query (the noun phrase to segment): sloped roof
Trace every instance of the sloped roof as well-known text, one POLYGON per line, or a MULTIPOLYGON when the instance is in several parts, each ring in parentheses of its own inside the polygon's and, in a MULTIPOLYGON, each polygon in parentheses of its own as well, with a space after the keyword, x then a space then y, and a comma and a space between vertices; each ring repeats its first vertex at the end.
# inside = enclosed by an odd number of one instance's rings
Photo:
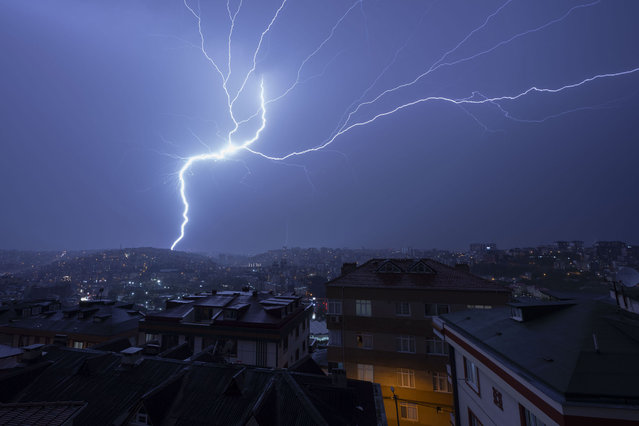
MULTIPOLYGON (((87 350, 59 349, 49 346, 44 358, 55 362, 41 372, 18 397, 18 402, 70 400, 87 402, 87 407, 73 420, 79 424, 110 425, 119 416, 124 413, 150 389, 158 385, 183 368, 183 365, 167 360, 144 359, 141 363, 133 368, 126 369, 120 368, 121 355, 87 350)), ((3 380, 0 375, 0 387, 3 380)))
POLYGON ((616 401, 620 403, 639 402, 639 362, 639 316, 619 310, 613 305, 605 302, 589 300, 579 300, 555 310, 523 322, 516 321, 510 318, 510 308, 496 308, 488 310, 472 310, 448 314, 441 316, 447 327, 457 330, 477 346, 500 359, 529 381, 561 399, 588 401, 593 399, 616 401), (594 334, 600 351, 595 351, 594 334))
POLYGON ((464 290, 510 292, 510 290, 500 284, 485 280, 462 270, 456 269, 430 259, 371 259, 354 270, 328 282, 326 286, 398 288, 412 288, 442 290, 464 290), (397 267, 399 271, 387 271, 386 265, 397 267), (427 266, 426 270, 420 271, 419 265, 427 266))
POLYGON ((72 401, 68 402, 50 402, 18 403, 0 404, 0 424, 7 426, 20 426, 24 425, 39 426, 53 426, 62 425, 75 417, 87 405, 83 402, 72 401))
POLYGON ((144 316, 136 311, 131 311, 131 305, 106 303, 102 304, 96 302, 92 307, 78 307, 63 311, 46 312, 41 314, 25 318, 20 318, 1 326, 11 329, 22 329, 44 330, 61 334, 83 334, 101 336, 113 336, 137 329, 138 321, 144 316), (86 313, 86 318, 79 318, 78 312, 86 313), (102 317, 101 321, 94 321, 95 316, 102 317), (65 312, 72 313, 71 317, 65 317, 65 312))
MULTIPOLYGON (((333 385, 330 377, 263 368, 146 358, 136 366, 121 367, 122 355, 92 350, 80 350, 48 346, 40 368, 34 374, 13 376, 24 379, 23 390, 13 393, 13 401, 23 403, 38 401, 55 402, 59 400, 84 401, 86 406, 74 420, 75 424, 107 425, 121 423, 131 419, 142 406, 155 424, 192 425, 244 425, 251 418, 258 419, 259 424, 334 425, 361 424, 376 424, 375 384, 348 379, 345 388, 333 385)), ((0 374, 0 388, 7 386, 7 374, 0 374)))

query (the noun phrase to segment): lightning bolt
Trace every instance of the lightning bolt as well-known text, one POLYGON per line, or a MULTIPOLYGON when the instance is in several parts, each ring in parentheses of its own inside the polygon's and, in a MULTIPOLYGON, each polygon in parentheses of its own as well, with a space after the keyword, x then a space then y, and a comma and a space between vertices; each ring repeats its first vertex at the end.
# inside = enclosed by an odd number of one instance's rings
MULTIPOLYGON (((505 94, 489 97, 473 91, 468 97, 424 96, 357 120, 352 119, 366 106, 373 106, 389 94, 412 86, 442 67, 448 67, 476 59, 520 38, 540 31, 564 20, 577 10, 598 5, 600 0, 574 6, 560 16, 541 25, 516 34, 484 50, 453 61, 444 62, 474 35, 489 25, 492 20, 513 1, 508 0, 486 17, 481 24, 471 31, 450 49, 443 53, 430 67, 410 81, 384 90, 371 100, 360 102, 394 63, 403 46, 359 98, 349 106, 350 111, 328 138, 316 146, 280 155, 269 155, 252 147, 266 127, 267 106, 284 98, 300 84, 303 68, 333 37, 346 18, 358 5, 363 14, 362 0, 355 1, 340 17, 323 40, 302 62, 297 71, 296 79, 280 94, 266 101, 264 80, 260 79, 259 110, 241 121, 237 119, 234 110, 235 103, 244 91, 248 82, 256 72, 258 56, 265 38, 275 24, 288 0, 283 0, 260 36, 252 57, 251 67, 245 74, 237 91, 233 95, 228 87, 232 71, 232 40, 236 19, 242 6, 241 0, 234 12, 227 0, 226 8, 230 23, 227 41, 228 54, 225 74, 207 52, 199 6, 197 11, 184 0, 185 8, 196 18, 202 54, 220 77, 227 101, 228 113, 233 123, 232 129, 228 132, 224 148, 182 159, 184 163, 178 173, 180 197, 183 205, 182 220, 179 237, 170 246, 172 251, 184 237, 189 218, 189 204, 186 193, 186 175, 195 163, 225 161, 241 150, 265 159, 278 162, 324 150, 345 134, 412 107, 431 102, 451 103, 460 107, 487 131, 489 129, 465 108, 467 107, 487 104, 498 108, 506 118, 529 123, 541 122, 568 113, 596 107, 583 107, 547 117, 541 120, 525 120, 512 117, 501 105, 505 102, 513 102, 533 94, 557 94, 589 84, 597 80, 623 77, 639 72, 639 67, 620 71, 593 75, 574 82, 555 87, 543 87, 531 86, 513 94, 505 94), (260 116, 260 125, 251 138, 235 144, 233 137, 243 125, 260 116)), ((303 168, 312 187, 305 165, 292 165, 303 168)), ((208 146, 196 137, 203 146, 208 146)))

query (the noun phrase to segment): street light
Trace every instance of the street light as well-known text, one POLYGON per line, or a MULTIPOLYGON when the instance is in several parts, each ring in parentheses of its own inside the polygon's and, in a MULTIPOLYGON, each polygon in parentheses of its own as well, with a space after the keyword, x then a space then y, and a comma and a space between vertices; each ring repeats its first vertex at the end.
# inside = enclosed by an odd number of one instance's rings
POLYGON ((395 404, 396 412, 397 426, 400 426, 399 414, 398 407, 398 398, 395 393, 395 390, 393 386, 391 386, 390 389, 393 395, 392 398, 394 400, 395 404))

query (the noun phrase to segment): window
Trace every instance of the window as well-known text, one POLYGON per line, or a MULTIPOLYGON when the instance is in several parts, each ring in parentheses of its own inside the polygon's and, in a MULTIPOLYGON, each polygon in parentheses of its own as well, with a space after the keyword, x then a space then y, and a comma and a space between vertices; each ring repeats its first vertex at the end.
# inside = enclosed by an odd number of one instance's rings
POLYGON ((357 364, 358 374, 358 380, 360 380, 372 382, 374 381, 373 376, 374 378, 373 371, 373 365, 361 364, 357 364))
POLYGON ((415 388, 415 375, 414 370, 408 369, 399 369, 397 373, 398 377, 398 386, 408 388, 415 388))
POLYGON ((400 268, 393 263, 389 261, 388 261, 378 268, 376 272, 383 273, 400 273, 402 272, 400 268))
POLYGON ((359 316, 365 316, 370 317, 371 315, 371 301, 369 300, 356 300, 356 315, 359 316))
POLYGON ((84 346, 83 342, 79 341, 73 341, 73 348, 82 349, 84 348, 84 346))
POLYGON ((450 305, 446 304, 434 304, 428 303, 430 304, 425 304, 425 316, 435 316, 449 313, 450 311, 450 305))
POLYGON ((523 312, 521 308, 511 307, 511 318, 517 321, 522 322, 523 320, 523 312))
POLYGON ((146 343, 155 342, 153 341, 159 342, 160 340, 160 335, 158 334, 146 333, 145 336, 145 341, 146 343))
POLYGON ((479 376, 477 367, 474 361, 468 359, 464 357, 464 365, 465 379, 466 383, 478 393, 479 393, 479 376))
POLYGON ((357 342, 357 346, 364 349, 372 349, 373 347, 373 336, 368 334, 359 334, 356 336, 357 342))
POLYGON ((503 410, 503 400, 501 392, 497 390, 497 389, 493 387, 492 389, 493 391, 493 401, 496 406, 502 410, 503 410))
POLYGON ((410 316, 411 314, 410 303, 408 302, 397 302, 396 305, 396 315, 399 316, 410 316))
POLYGON ((449 351, 448 350, 448 345, 442 340, 436 337, 434 339, 430 339, 426 340, 426 353, 433 355, 448 355, 449 351))
POLYGON ((340 300, 329 299, 328 301, 327 308, 327 313, 333 315, 342 315, 342 301, 340 300))
POLYGON ((467 309, 492 309, 492 305, 467 305, 467 309))
POLYGON ((469 409, 468 410, 469 426, 483 426, 483 425, 474 413, 469 409))
POLYGON ((329 345, 332 346, 341 346, 342 344, 342 335, 341 330, 329 330, 329 345))
POLYGON ((522 426, 545 426, 545 424, 534 415, 531 411, 524 407, 525 406, 520 405, 520 413, 522 426))
POLYGON ((415 336, 399 336, 396 338, 397 348, 397 352, 411 353, 415 353, 415 336))
POLYGON ((413 421, 418 421, 418 413, 417 404, 404 402, 400 402, 399 406, 400 410, 400 418, 403 419, 413 421))
POLYGON ((140 407, 139 411, 136 414, 133 421, 132 420, 132 424, 137 426, 144 425, 150 425, 148 415, 144 407, 140 407))
POLYGON ((448 377, 447 373, 443 372, 433 372, 433 389, 435 392, 450 393, 452 392, 452 387, 448 381, 448 377))

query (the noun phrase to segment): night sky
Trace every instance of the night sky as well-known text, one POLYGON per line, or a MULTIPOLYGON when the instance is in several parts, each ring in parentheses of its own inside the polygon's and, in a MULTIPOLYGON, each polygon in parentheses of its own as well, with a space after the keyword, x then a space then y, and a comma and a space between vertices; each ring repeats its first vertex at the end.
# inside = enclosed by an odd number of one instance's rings
MULTIPOLYGON (((274 162, 240 149, 223 161, 196 162, 184 175, 190 210, 185 236, 175 249, 217 252, 253 253, 283 246, 462 248, 475 241, 493 241, 502 247, 538 245, 561 239, 639 241, 639 70, 623 75, 604 77, 553 93, 531 93, 517 99, 475 104, 436 100, 421 102, 347 131, 322 150, 274 162)), ((170 247, 179 235, 183 209, 178 173, 189 157, 226 148, 226 135, 233 128, 220 75, 202 53, 197 19, 180 0, 59 0, 6 0, 0 3, 0 248, 67 249, 143 246, 170 247)), ((288 0, 264 37, 255 68, 233 110, 239 121, 259 111, 260 80, 267 100, 280 96, 299 77, 299 84, 283 98, 266 106, 266 126, 251 148, 273 158, 319 146, 336 133, 349 111, 389 89, 412 81, 435 64, 437 68, 413 84, 387 94, 353 114, 350 123, 361 123, 406 104, 431 96, 475 100, 517 95, 532 87, 556 89, 600 75, 635 70, 639 67, 639 1, 599 1, 518 0, 508 1, 396 0, 392 1, 288 0)), ((244 0, 235 22, 228 89, 233 97, 249 70, 258 42, 282 1, 244 0)), ((227 75, 229 19, 225 1, 192 1, 191 6, 200 16, 206 52, 227 75)), ((251 138, 260 126, 259 114, 233 137, 238 145, 251 138)), ((232 0, 229 8, 233 14, 240 2, 232 0)))

